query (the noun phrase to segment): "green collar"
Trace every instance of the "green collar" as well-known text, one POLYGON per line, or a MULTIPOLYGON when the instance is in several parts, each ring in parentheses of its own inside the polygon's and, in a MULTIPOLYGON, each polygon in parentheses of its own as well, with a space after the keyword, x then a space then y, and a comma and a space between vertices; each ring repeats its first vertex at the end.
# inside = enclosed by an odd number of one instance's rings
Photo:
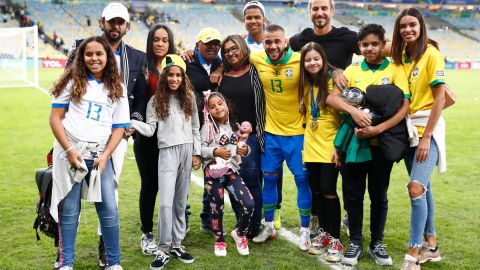
MULTIPOLYGON (((288 62, 293 54, 293 51, 289 46, 288 49, 286 53, 278 64, 284 64, 288 63, 288 62)), ((273 64, 271 60, 268 56, 268 53, 267 56, 266 62, 269 64, 273 64)))
POLYGON ((406 51, 405 50, 404 57, 404 63, 411 63, 411 62, 407 55, 406 51))
MULTIPOLYGON (((379 66, 378 70, 385 70, 383 69, 387 68, 390 63, 390 61, 386 58, 384 56, 384 62, 379 66)), ((367 64, 365 59, 364 59, 361 64, 361 69, 364 71, 370 70, 370 69, 367 64)), ((372 70, 372 72, 374 72, 377 70, 372 70)))

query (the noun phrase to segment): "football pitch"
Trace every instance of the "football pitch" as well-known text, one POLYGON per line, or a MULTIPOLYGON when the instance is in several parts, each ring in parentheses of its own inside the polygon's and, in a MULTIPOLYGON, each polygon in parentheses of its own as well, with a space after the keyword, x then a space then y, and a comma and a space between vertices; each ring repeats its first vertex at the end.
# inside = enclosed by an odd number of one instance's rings
MULTIPOLYGON (((0 116, 0 269, 52 269, 56 254, 52 239, 40 234, 41 240, 36 242, 35 232, 32 228, 38 195, 34 178, 35 168, 46 167, 46 155, 52 146, 53 138, 48 121, 51 97, 34 88, 10 89, 0 89, 0 107, 4 112, 0 116)), ((438 174, 436 168, 432 177, 432 188, 436 205, 435 213, 439 247, 442 254, 442 262, 422 264, 422 269, 479 269, 480 265, 475 249, 480 241, 479 201, 480 197, 480 120, 480 70, 449 70, 447 74, 449 83, 457 93, 457 104, 444 111, 447 127, 447 147, 448 165, 446 173, 438 174)), ((329 269, 315 256, 303 253, 294 245, 282 238, 262 244, 249 243, 250 256, 242 257, 237 253, 233 240, 227 235, 228 257, 218 258, 213 255, 213 238, 199 231, 199 214, 201 210, 202 188, 192 182, 188 202, 192 207, 191 228, 183 244, 196 260, 192 265, 186 265, 172 258, 164 269, 329 269)), ((142 255, 139 247, 141 234, 138 205, 140 181, 131 145, 125 161, 120 183, 120 217, 122 264, 125 269, 147 269, 154 257, 142 255)), ((408 178, 404 163, 394 164, 389 191, 389 210, 384 240, 394 261, 393 269, 399 269, 406 251, 409 236, 410 202, 405 188, 408 178)), ((76 242, 75 269, 96 269, 97 255, 97 218, 93 204, 82 202, 82 214, 76 242)), ((295 184, 289 171, 285 167, 283 215, 282 226, 298 235, 299 226, 295 184)), ((57 69, 42 69, 39 84, 49 90, 61 71, 57 69)), ((369 199, 366 193, 364 207, 364 246, 365 252, 370 240, 369 229, 369 199)), ((225 206, 225 231, 230 232, 234 225, 234 216, 230 206, 225 206)), ((366 256, 359 263, 355 269, 383 269, 366 256)), ((345 246, 349 240, 342 230, 342 242, 345 246)), ((338 190, 341 197, 340 180, 338 190)), ((202 176, 198 170, 195 175, 202 176)))

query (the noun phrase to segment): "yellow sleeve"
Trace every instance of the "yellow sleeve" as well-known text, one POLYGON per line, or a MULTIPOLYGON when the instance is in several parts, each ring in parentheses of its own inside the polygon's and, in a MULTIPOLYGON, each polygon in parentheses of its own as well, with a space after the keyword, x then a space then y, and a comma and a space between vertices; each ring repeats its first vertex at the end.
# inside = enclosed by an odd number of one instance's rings
POLYGON ((402 66, 396 65, 395 66, 395 73, 393 79, 393 83, 403 91, 404 95, 404 97, 409 99, 411 96, 411 92, 409 88, 408 79, 405 71, 402 66))
POLYGON ((251 63, 257 67, 258 69, 257 65, 262 61, 261 53, 263 52, 251 52, 249 58, 250 63, 251 63))
POLYGON ((355 67, 352 65, 348 67, 347 67, 343 73, 346 78, 347 78, 348 82, 347 88, 348 87, 355 87, 354 82, 354 71, 355 67))
POLYGON ((430 47, 430 52, 426 67, 427 71, 429 86, 432 88, 441 83, 445 83, 445 64, 443 55, 435 48, 434 47, 430 47))
POLYGON ((334 83, 330 75, 329 78, 327 85, 328 93, 331 93, 333 91, 333 87, 334 83))

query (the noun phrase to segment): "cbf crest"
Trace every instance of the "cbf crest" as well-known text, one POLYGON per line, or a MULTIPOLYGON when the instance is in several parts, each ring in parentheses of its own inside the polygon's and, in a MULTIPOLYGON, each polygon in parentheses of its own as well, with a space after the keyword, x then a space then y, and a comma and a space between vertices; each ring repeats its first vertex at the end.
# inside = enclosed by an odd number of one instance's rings
POLYGON ((285 72, 285 75, 286 79, 292 79, 293 77, 293 69, 291 68, 287 68, 285 72))
POLYGON ((415 77, 417 76, 419 72, 419 68, 417 67, 416 67, 413 69, 412 76, 415 77))
POLYGON ((382 85, 388 85, 390 81, 388 77, 386 77, 382 78, 382 82, 381 80, 382 85))

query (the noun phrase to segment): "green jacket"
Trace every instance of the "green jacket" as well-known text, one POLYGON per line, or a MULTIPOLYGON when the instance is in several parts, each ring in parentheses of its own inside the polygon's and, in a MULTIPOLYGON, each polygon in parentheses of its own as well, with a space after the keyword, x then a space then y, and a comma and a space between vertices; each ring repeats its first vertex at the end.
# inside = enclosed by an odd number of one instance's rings
POLYGON ((334 145, 337 150, 341 152, 341 155, 345 157, 346 163, 359 163, 368 161, 372 160, 372 157, 370 145, 370 138, 365 139, 361 139, 354 135, 354 130, 355 126, 353 120, 351 116, 347 114, 344 118, 339 128, 336 136, 334 140, 334 145))

